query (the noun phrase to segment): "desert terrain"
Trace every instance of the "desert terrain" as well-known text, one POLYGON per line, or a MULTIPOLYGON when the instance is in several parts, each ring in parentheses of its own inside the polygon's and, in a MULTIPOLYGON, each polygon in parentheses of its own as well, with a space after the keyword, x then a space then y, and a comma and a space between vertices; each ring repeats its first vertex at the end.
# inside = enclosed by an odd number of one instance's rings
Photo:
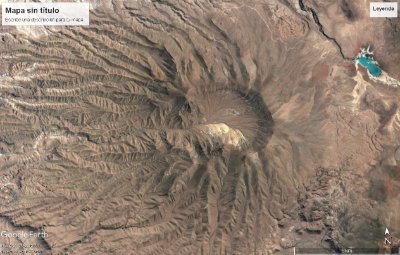
MULTIPOLYGON (((364 69, 356 66, 352 60, 364 46, 371 45, 381 67, 393 77, 400 80, 399 19, 372 19, 368 17, 369 1, 275 0, 172 0, 160 1, 138 0, 91 1, 90 26, 62 27, 1 27, 0 51, 0 231, 45 231, 47 236, 23 242, 46 254, 286 254, 293 254, 293 248, 317 248, 338 252, 348 247, 368 248, 379 251, 386 249, 382 244, 385 227, 390 229, 392 236, 400 238, 400 119, 399 110, 400 88, 382 85, 371 80, 364 69)), ((1 238, 0 243, 20 243, 19 238, 1 238)), ((27 246, 18 246, 14 252, 27 246)))

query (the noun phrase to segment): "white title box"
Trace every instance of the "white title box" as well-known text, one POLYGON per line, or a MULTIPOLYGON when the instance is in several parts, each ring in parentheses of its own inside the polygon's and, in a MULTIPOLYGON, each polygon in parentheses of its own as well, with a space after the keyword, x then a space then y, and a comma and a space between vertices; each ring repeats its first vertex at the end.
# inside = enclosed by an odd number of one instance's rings
POLYGON ((390 18, 394 18, 398 17, 398 3, 396 2, 370 2, 370 17, 379 17, 390 18))
POLYGON ((2 3, 2 25, 16 26, 19 25, 27 25, 31 26, 40 25, 53 26, 68 25, 70 26, 89 25, 89 3, 67 3, 2 3))

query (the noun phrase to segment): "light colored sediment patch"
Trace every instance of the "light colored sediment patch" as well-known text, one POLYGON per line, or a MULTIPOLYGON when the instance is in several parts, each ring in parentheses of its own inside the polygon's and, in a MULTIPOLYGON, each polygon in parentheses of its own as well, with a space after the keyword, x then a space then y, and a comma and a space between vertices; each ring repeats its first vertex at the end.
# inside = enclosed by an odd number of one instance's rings
POLYGON ((353 80, 356 81, 356 85, 353 90, 352 93, 353 98, 352 103, 352 107, 353 113, 355 109, 357 109, 361 101, 361 99, 366 90, 368 85, 369 85, 362 77, 361 73, 357 71, 357 75, 353 77, 353 80))
POLYGON ((204 133, 209 136, 213 139, 217 140, 216 141, 226 145, 230 145, 234 146, 238 148, 242 148, 246 145, 248 144, 248 140, 243 136, 242 132, 237 129, 231 128, 227 125, 223 123, 220 123, 216 124, 210 124, 204 125, 200 127, 201 132, 204 133))

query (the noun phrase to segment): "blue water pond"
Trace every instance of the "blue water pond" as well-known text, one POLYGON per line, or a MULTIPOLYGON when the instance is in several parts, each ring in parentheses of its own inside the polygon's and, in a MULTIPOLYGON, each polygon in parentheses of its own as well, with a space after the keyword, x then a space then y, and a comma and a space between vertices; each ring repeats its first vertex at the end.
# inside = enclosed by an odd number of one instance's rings
POLYGON ((356 58, 356 60, 362 67, 366 68, 371 75, 375 77, 379 77, 381 75, 382 71, 374 60, 372 56, 368 55, 368 52, 364 51, 360 54, 360 56, 356 58))

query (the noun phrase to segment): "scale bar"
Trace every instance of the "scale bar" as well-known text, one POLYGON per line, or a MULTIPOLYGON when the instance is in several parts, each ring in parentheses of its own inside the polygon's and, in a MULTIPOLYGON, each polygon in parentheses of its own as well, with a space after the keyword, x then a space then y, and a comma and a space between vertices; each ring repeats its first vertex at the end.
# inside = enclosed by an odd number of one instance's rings
POLYGON ((385 252, 375 248, 353 248, 341 249, 341 251, 333 251, 328 249, 320 248, 305 248, 293 247, 293 254, 296 255, 333 255, 347 254, 368 255, 389 254, 398 254, 400 255, 400 248, 395 247, 397 248, 392 247, 391 251, 385 252))

